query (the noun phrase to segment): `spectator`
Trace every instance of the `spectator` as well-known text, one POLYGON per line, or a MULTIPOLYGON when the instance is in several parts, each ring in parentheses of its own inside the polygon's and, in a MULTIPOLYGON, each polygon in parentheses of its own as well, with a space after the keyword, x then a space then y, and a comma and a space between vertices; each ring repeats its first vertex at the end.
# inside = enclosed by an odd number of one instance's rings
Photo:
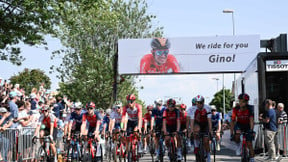
POLYGON ((35 93, 31 93, 30 96, 31 110, 36 110, 37 106, 36 108, 37 103, 36 98, 36 94, 35 93))
POLYGON ((0 109, 0 161, 5 160, 3 161, 7 161, 8 159, 7 154, 8 156, 9 144, 9 139, 3 136, 3 132, 12 125, 12 118, 10 114, 7 110, 6 108, 2 107, 0 109))
POLYGON ((12 117, 14 121, 11 128, 16 128, 18 126, 17 122, 18 114, 18 106, 16 105, 17 99, 18 101, 17 93, 13 91, 9 93, 9 96, 10 100, 8 104, 9 104, 10 111, 11 113, 11 117, 12 117))
MULTIPOLYGON (((282 124, 286 124, 287 122, 287 114, 284 110, 284 104, 282 103, 278 103, 276 112, 276 116, 278 125, 278 129, 277 133, 279 134, 280 133, 281 125, 282 124)), ((274 141, 275 139, 276 152, 278 157, 280 155, 280 151, 279 149, 280 147, 278 141, 280 141, 280 136, 281 136, 285 137, 282 135, 276 135, 274 141)))
POLYGON ((57 97, 56 103, 57 102, 54 106, 53 111, 55 112, 55 116, 58 118, 60 118, 60 112, 64 110, 64 105, 62 99, 62 97, 58 96, 60 97, 57 97))
POLYGON ((31 125, 32 117, 29 116, 27 112, 27 111, 24 106, 25 102, 23 101, 17 101, 17 103, 16 103, 18 106, 19 111, 18 116, 18 120, 19 124, 18 128, 25 127, 27 127, 31 125))
POLYGON ((276 112, 274 108, 273 107, 273 101, 269 99, 268 98, 265 102, 266 112, 262 119, 262 122, 266 124, 264 124, 265 130, 265 140, 266 144, 268 147, 268 159, 270 160, 274 160, 278 159, 276 157, 275 142, 274 140, 277 130, 276 112))

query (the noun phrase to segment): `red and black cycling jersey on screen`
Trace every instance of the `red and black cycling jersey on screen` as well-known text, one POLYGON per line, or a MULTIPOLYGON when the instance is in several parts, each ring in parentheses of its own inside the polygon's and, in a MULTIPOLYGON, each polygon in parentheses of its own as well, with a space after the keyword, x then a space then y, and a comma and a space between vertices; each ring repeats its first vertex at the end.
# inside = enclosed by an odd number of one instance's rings
POLYGON ((233 120, 231 121, 235 121, 240 124, 249 124, 250 122, 250 117, 253 117, 254 119, 254 112, 253 107, 252 105, 248 105, 246 109, 245 110, 241 110, 240 106, 235 106, 237 107, 233 108, 232 115, 231 119, 233 120))
POLYGON ((166 124, 168 127, 174 125, 178 124, 177 123, 177 120, 180 120, 180 114, 179 110, 175 108, 173 111, 169 111, 169 109, 165 109, 164 113, 163 114, 163 121, 167 120, 166 121, 166 124))
POLYGON ((156 63, 154 58, 152 54, 148 54, 142 57, 140 64, 140 73, 178 73, 180 70, 179 65, 176 59, 173 55, 169 54, 167 56, 167 61, 163 65, 159 65, 156 63))
POLYGON ((100 113, 95 111, 94 114, 93 116, 92 114, 92 116, 88 114, 88 112, 85 113, 82 118, 82 122, 86 121, 86 119, 88 123, 89 121, 89 127, 96 127, 97 121, 101 121, 102 119, 101 115, 100 114, 100 113))

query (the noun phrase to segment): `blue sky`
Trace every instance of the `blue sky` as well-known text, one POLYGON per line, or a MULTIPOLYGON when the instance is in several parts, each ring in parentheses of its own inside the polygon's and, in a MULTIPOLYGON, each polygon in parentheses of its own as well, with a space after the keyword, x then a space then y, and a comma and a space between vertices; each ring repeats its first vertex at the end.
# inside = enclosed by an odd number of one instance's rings
MULTIPOLYGON (((147 0, 149 8, 148 12, 157 16, 157 19, 152 23, 155 25, 164 26, 164 37, 194 37, 205 36, 228 35, 232 35, 232 15, 222 13, 223 9, 230 9, 234 10, 235 26, 235 31, 236 35, 240 35, 259 34, 261 39, 269 39, 277 36, 281 33, 288 33, 288 14, 287 10, 288 2, 284 0, 272 1, 252 0, 204 0, 200 1, 186 0, 147 0)), ((202 94, 210 102, 217 88, 217 82, 211 78, 219 78, 219 90, 222 86, 222 74, 205 74, 194 75, 142 76, 137 77, 141 80, 136 86, 144 86, 144 90, 140 90, 139 96, 148 104, 152 103, 155 98, 169 96, 177 96, 181 98, 183 102, 189 105, 192 97, 198 94, 202 94)), ((48 76, 53 80, 52 89, 58 88, 58 80, 55 74, 48 74, 50 65, 59 65, 62 59, 50 60, 51 53, 53 50, 61 48, 59 40, 47 37, 49 49, 47 52, 43 47, 30 47, 21 45, 23 54, 26 58, 22 66, 18 67, 12 65, 6 62, 0 62, 0 77, 7 79, 25 68, 38 68, 45 71, 48 76)), ((233 78, 233 74, 225 74, 225 88, 231 88, 233 78)))

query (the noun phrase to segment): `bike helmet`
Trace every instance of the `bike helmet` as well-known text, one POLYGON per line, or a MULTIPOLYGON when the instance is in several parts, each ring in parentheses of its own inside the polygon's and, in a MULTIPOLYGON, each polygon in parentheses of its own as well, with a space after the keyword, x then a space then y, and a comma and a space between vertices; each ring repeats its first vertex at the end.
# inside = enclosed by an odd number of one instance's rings
POLYGON ((167 100, 167 106, 170 107, 175 107, 176 103, 176 101, 175 100, 171 98, 172 99, 167 100))
POLYGON ((162 105, 163 104, 163 100, 160 98, 157 99, 153 102, 157 105, 158 103, 158 105, 162 105))
POLYGON ((91 108, 89 107, 94 108, 96 107, 94 103, 93 102, 89 102, 86 104, 86 108, 91 108))
POLYGON ((109 108, 107 109, 106 110, 106 114, 109 115, 111 115, 109 114, 113 111, 109 108))
POLYGON ((82 103, 80 102, 75 102, 72 107, 75 109, 81 109, 82 107, 82 103))
POLYGON ((244 93, 243 93, 239 95, 238 98, 239 100, 242 99, 246 101, 249 101, 250 98, 248 94, 244 93))
POLYGON ((180 107, 182 109, 186 109, 187 106, 185 104, 181 104, 180 107))
POLYGON ((196 97, 192 98, 192 105, 195 106, 196 104, 196 97))
POLYGON ((152 105, 148 105, 147 108, 148 111, 153 109, 153 106, 152 105))
POLYGON ((126 100, 132 100, 132 101, 136 100, 136 98, 134 94, 130 94, 126 96, 126 100))
POLYGON ((215 105, 212 105, 210 106, 211 110, 215 110, 216 111, 217 110, 215 105))
POLYGON ((170 41, 166 38, 153 38, 151 42, 151 47, 153 50, 160 49, 169 49, 171 44, 170 45, 170 41))
POLYGON ((196 102, 204 102, 204 97, 200 95, 197 95, 195 98, 196 102))
POLYGON ((121 101, 117 101, 114 103, 114 107, 122 107, 122 102, 121 101))

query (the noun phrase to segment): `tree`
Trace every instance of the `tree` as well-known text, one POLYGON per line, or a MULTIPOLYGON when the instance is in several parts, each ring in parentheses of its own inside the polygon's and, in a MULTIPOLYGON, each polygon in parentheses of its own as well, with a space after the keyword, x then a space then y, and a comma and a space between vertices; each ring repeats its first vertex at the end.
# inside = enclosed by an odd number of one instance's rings
POLYGON ((41 83, 45 83, 44 87, 45 89, 49 89, 51 85, 51 82, 49 77, 42 71, 38 69, 34 69, 30 70, 26 68, 25 68, 23 72, 19 72, 18 75, 15 75, 10 78, 10 82, 15 85, 16 84, 20 84, 20 88, 24 88, 26 96, 27 94, 28 96, 31 92, 32 88, 34 88, 34 87, 38 89, 40 87, 41 83))
POLYGON ((50 0, 49 1, 43 0, 1 0, 0 3, 0 60, 4 61, 8 61, 12 63, 17 65, 21 65, 25 58, 20 55, 21 51, 17 45, 21 42, 27 45, 46 45, 44 38, 44 34, 50 34, 55 33, 53 29, 55 25, 59 20, 56 12, 53 11, 58 1, 50 0))
MULTIPOLYGON (((212 105, 215 105, 217 109, 217 111, 222 112, 223 112, 223 89, 221 90, 216 93, 215 93, 214 97, 210 103, 208 104, 212 105)), ((225 89, 225 108, 226 112, 230 111, 232 107, 232 106, 231 102, 232 103, 234 99, 233 100, 233 95, 229 89, 225 89)))
MULTIPOLYGON (((73 100, 78 99, 83 102, 92 101, 97 101, 95 106, 106 107, 112 106, 113 101, 112 97, 113 89, 113 67, 117 52, 117 41, 121 38, 142 38, 161 35, 162 28, 159 27, 153 28, 152 21, 156 16, 147 14, 147 3, 143 0, 132 0, 128 1, 118 0, 107 0, 89 1, 89 6, 85 4, 87 1, 76 1, 61 4, 58 11, 62 21, 59 27, 59 37, 65 48, 54 52, 53 55, 64 54, 63 61, 59 67, 50 67, 60 73, 59 77, 63 82, 60 86, 60 91, 66 94, 73 100)), ((134 76, 123 76, 124 80, 119 84, 118 91, 118 99, 124 101, 126 94, 133 93, 137 96, 138 92, 134 85, 134 76)))

